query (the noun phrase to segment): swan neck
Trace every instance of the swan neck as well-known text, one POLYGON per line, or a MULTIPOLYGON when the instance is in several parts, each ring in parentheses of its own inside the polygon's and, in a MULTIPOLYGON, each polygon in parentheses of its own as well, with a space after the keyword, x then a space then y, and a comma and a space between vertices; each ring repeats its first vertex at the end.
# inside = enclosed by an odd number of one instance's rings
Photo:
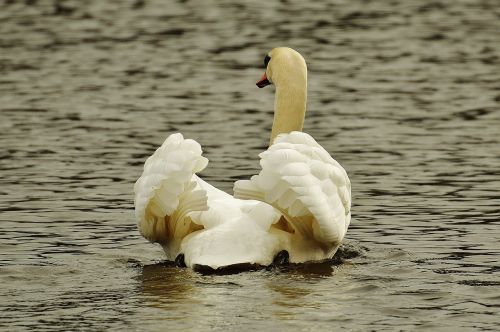
POLYGON ((297 83, 276 85, 274 112, 274 117, 270 142, 270 146, 279 134, 295 131, 302 131, 305 117, 307 97, 307 81, 297 83))

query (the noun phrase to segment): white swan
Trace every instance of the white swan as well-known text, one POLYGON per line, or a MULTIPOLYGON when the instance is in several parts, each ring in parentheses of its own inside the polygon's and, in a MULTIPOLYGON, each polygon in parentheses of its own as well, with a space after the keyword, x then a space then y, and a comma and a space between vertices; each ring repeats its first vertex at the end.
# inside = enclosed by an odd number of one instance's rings
POLYGON ((276 256, 294 263, 331 258, 340 244, 350 223, 351 185, 345 170, 308 134, 301 132, 306 108, 307 88, 307 69, 305 61, 299 53, 289 48, 274 48, 265 58, 266 72, 257 84, 260 88, 272 83, 276 86, 275 111, 271 137, 271 144, 267 151, 260 154, 262 171, 248 180, 237 181, 234 185, 234 197, 206 183, 195 174, 205 168, 208 163, 198 143, 179 134, 170 135, 163 144, 146 162, 143 173, 134 186, 136 216, 140 233, 149 241, 161 244, 168 258, 191 267, 208 267, 214 269, 240 264, 270 265, 276 256))

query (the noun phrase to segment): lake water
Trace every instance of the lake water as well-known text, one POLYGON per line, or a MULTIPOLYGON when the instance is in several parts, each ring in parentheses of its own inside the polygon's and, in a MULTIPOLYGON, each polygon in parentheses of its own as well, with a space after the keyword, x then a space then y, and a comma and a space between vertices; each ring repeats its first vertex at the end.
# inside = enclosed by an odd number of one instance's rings
POLYGON ((500 5, 497 0, 279 1, 68 1, 0 1, 0 283, 0 329, 7 331, 130 330, 147 331, 172 330, 367 330, 483 331, 499 329, 500 317, 500 5), (343 248, 332 262, 260 270, 228 275, 204 275, 166 263, 161 248, 145 241, 136 229, 133 208, 133 184, 142 171, 143 162, 170 133, 179 132, 200 142, 210 163, 201 177, 230 193, 234 181, 257 173, 259 152, 266 148, 272 122, 273 88, 257 89, 254 84, 263 72, 263 56, 275 46, 289 46, 301 51, 309 64, 309 101, 305 129, 345 167, 352 181, 353 219, 343 248))

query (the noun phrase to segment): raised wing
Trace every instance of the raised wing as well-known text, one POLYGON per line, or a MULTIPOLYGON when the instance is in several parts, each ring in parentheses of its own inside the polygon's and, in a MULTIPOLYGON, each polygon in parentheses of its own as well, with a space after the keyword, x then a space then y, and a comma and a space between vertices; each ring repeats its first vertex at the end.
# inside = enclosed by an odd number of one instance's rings
POLYGON ((286 220, 292 228, 290 231, 315 240, 335 250, 342 240, 350 223, 351 191, 351 185, 348 177, 342 166, 337 162, 308 134, 301 132, 294 132, 278 136, 268 150, 260 154, 262 171, 248 180, 237 181, 234 186, 235 197, 243 199, 256 199, 266 202, 282 212, 286 220))
MULTIPOLYGON (((149 241, 162 244, 167 254, 177 252, 181 240, 188 234, 203 227, 191 221, 190 212, 203 211, 208 209, 206 191, 198 186, 195 173, 200 171, 206 167, 209 160, 201 156, 202 152, 200 145, 196 141, 189 139, 184 139, 182 135, 178 133, 169 136, 162 145, 153 155, 146 160, 143 173, 134 185, 135 199, 135 209, 137 222, 140 233, 149 241)), ((172 260, 176 257, 168 257, 172 260)))

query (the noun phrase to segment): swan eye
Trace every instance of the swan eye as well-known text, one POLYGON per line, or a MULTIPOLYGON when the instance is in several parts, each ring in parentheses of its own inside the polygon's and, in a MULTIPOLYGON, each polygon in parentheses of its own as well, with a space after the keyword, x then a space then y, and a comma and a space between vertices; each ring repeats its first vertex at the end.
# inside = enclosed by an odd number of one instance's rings
POLYGON ((266 55, 264 61, 265 66, 267 69, 268 64, 271 59, 269 55, 266 55))

